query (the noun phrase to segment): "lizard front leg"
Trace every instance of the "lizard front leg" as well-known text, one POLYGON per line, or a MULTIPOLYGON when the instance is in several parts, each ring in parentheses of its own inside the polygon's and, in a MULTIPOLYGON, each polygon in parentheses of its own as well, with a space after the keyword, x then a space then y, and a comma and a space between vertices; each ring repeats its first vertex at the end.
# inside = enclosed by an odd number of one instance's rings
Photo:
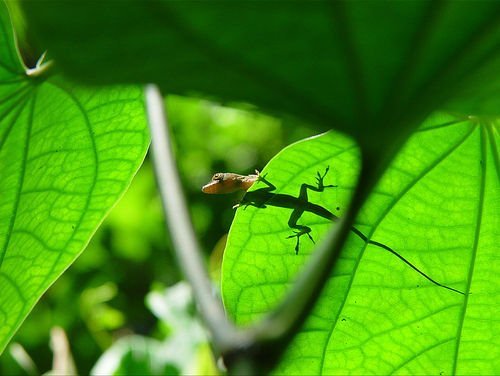
MULTIPOLYGON (((291 235, 286 238, 291 238, 296 237, 297 239, 295 250, 297 255, 300 245, 300 237, 306 234, 313 243, 315 243, 311 235, 311 228, 307 226, 297 224, 298 219, 300 218, 305 211, 303 207, 301 208, 295 208, 290 217, 288 223, 288 227, 296 229, 299 231, 294 231, 294 235, 291 235)), ((335 185, 324 185, 324 179, 327 174, 329 170, 329 165, 325 170, 324 174, 321 175, 318 170, 316 179, 317 183, 317 187, 307 184, 302 184, 300 190, 298 199, 303 203, 308 203, 308 197, 307 190, 309 189, 316 192, 323 192, 325 188, 338 187, 335 185)))
POLYGON ((308 201, 308 196, 307 191, 308 189, 317 192, 323 192, 325 188, 330 188, 337 187, 337 185, 324 185, 324 179, 327 174, 329 170, 329 166, 328 165, 323 175, 321 175, 318 170, 316 179, 317 185, 316 187, 308 184, 302 184, 301 187, 299 197, 301 200, 308 201))

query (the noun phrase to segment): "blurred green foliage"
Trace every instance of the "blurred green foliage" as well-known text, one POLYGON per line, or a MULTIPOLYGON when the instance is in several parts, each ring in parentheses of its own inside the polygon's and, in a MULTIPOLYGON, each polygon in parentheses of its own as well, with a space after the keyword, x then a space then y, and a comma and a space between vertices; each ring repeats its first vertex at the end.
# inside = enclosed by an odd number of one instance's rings
MULTIPOLYGON (((78 372, 88 374, 101 354, 122 336, 136 334, 160 338, 164 336, 157 320, 145 305, 145 295, 155 287, 170 286, 181 279, 165 231, 164 221, 151 163, 147 158, 128 191, 112 211, 99 229, 82 255, 45 294, 19 330, 12 342, 21 344, 32 358, 40 371, 45 372, 52 367, 52 352, 49 346, 49 334, 52 327, 58 325, 66 331, 78 372)), ((239 198, 232 196, 205 196, 199 189, 216 171, 232 171, 245 174, 262 167, 269 159, 286 145, 313 134, 310 129, 289 119, 280 120, 263 114, 243 104, 236 104, 240 109, 227 107, 205 100, 171 96, 166 101, 170 122, 173 129, 178 165, 196 230, 208 257, 217 243, 227 233, 234 214, 231 207, 239 198)), ((0 374, 24 374, 7 349, 0 358, 0 374)), ((211 262, 217 264, 220 255, 211 262)))

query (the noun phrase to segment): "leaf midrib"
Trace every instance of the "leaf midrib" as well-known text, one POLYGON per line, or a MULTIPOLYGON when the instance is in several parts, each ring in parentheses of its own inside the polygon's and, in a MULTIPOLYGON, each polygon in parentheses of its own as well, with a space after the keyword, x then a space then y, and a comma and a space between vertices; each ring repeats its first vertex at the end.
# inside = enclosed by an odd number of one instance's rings
MULTIPOLYGON (((403 198, 406 193, 421 180, 424 176, 428 174, 444 160, 454 151, 463 144, 476 128, 476 125, 471 125, 469 131, 454 145, 438 158, 411 181, 390 204, 380 216, 366 236, 370 240, 378 227, 383 220, 396 204, 399 200, 403 198)), ((356 272, 359 266, 367 247, 368 243, 365 241, 359 253, 359 256, 355 263, 351 274, 351 278, 345 291, 344 298, 340 305, 335 318, 332 321, 332 326, 325 343, 321 359, 320 368, 323 375, 324 365, 326 357, 326 351, 332 335, 334 331, 341 313, 347 300, 346 298, 352 286, 356 272)))
MULTIPOLYGON (((90 120, 84 107, 77 97, 69 90, 60 84, 51 81, 47 81, 48 84, 62 91, 74 102, 81 114, 88 131, 90 141, 92 145, 92 150, 94 158, 94 168, 92 181, 89 185, 89 188, 85 203, 81 211, 80 216, 75 222, 75 226, 71 235, 66 242, 61 248, 63 249, 67 248, 68 244, 72 241, 75 235, 78 231, 88 210, 93 192, 97 182, 99 160, 97 150, 90 120)), ((44 279, 39 286, 43 286, 47 283, 48 279, 53 277, 52 275, 64 252, 59 252, 50 269, 46 274, 44 279)))
POLYGON ((463 327, 465 320, 470 292, 475 266, 480 235, 483 214, 485 190, 486 188, 486 176, 487 154, 486 145, 487 143, 486 138, 487 138, 485 126, 480 126, 480 135, 481 157, 482 163, 480 164, 481 178, 479 190, 479 197, 477 211, 477 218, 469 270, 467 278, 466 293, 464 299, 464 303, 461 310, 459 318, 459 324, 457 328, 455 352, 454 354, 453 361, 452 374, 455 375, 457 371, 459 352, 460 352, 461 338, 463 331, 463 327))
MULTIPOLYGON (((27 132, 25 141, 21 164, 21 169, 18 182, 18 188, 15 194, 13 206, 9 224, 7 228, 5 243, 0 250, 0 270, 2 269, 3 263, 11 238, 9 235, 14 227, 16 218, 23 184, 25 176, 25 167, 29 145, 29 137, 31 130, 33 117, 31 115, 26 132, 27 132)), ((19 105, 18 109, 2 140, 0 140, 0 149, 2 149, 4 144, 10 135, 10 133, 19 118, 20 115, 24 110, 30 98, 32 102, 31 110, 33 110, 33 106, 36 98, 36 91, 34 90, 31 95, 20 99, 18 103, 17 101, 12 108, 13 111, 17 105, 19 105)))

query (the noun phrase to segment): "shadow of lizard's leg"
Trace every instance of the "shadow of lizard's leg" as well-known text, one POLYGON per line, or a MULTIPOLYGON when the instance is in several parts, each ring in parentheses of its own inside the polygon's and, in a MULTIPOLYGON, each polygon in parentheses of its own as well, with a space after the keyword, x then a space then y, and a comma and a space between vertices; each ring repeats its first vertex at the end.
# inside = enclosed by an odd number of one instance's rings
POLYGON ((288 222, 288 226, 293 229, 295 229, 298 231, 294 231, 294 235, 288 236, 287 239, 297 237, 295 249, 295 253, 298 254, 299 249, 300 245, 300 237, 303 235, 307 235, 312 242, 315 243, 314 240, 310 234, 311 228, 307 226, 297 224, 297 222, 304 212, 304 208, 297 208, 293 210, 288 222))
POLYGON ((323 192, 325 188, 333 188, 338 186, 336 185, 324 185, 324 179, 327 174, 329 170, 329 165, 322 176, 319 172, 318 170, 316 179, 317 183, 317 186, 313 186, 308 184, 302 184, 300 190, 299 199, 303 200, 308 201, 308 197, 307 192, 308 189, 317 192, 323 192))
MULTIPOLYGON (((296 224, 306 209, 306 206, 310 211, 311 205, 308 200, 308 196, 307 189, 317 192, 323 192, 325 188, 337 187, 334 185, 324 185, 323 180, 329 170, 329 165, 322 176, 318 171, 316 176, 317 186, 313 186, 305 183, 301 185, 299 196, 297 199, 297 207, 293 211, 289 219, 288 224, 289 227, 299 231, 294 231, 294 234, 286 238, 297 238, 295 249, 296 254, 298 254, 300 243, 300 237, 303 235, 307 235, 314 244, 314 240, 310 234, 311 228, 307 226, 296 224)), ((335 217, 325 209, 323 211, 329 214, 326 218, 332 219, 335 217)), ((324 217, 325 213, 316 213, 324 217)))
POLYGON ((267 174, 263 175, 258 175, 257 182, 261 182, 265 184, 267 187, 261 189, 271 192, 277 189, 276 188, 271 182, 269 182, 266 178, 267 174))

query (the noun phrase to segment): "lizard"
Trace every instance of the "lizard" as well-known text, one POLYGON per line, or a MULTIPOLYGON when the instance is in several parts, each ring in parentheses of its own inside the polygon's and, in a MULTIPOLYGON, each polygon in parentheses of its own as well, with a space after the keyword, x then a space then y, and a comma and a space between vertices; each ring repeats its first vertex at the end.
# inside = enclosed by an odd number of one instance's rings
MULTIPOLYGON (((316 181, 316 187, 305 183, 301 185, 298 197, 286 194, 274 193, 276 187, 266 179, 267 174, 261 175, 256 169, 255 174, 246 175, 242 175, 231 173, 218 173, 214 174, 210 182, 203 186, 202 191, 209 194, 222 194, 242 191, 246 192, 241 202, 232 208, 237 208, 241 206, 254 206, 258 208, 265 208, 267 205, 277 207, 293 209, 288 221, 288 225, 295 233, 286 238, 292 238, 296 237, 295 253, 298 254, 300 245, 299 241, 301 236, 306 235, 314 243, 311 233, 311 228, 297 223, 304 212, 309 212, 334 222, 340 218, 320 205, 312 203, 308 199, 308 190, 319 192, 323 192, 325 188, 333 188, 337 185, 324 185, 324 179, 330 169, 328 165, 323 175, 317 172, 316 181), (248 192, 248 189, 258 182, 264 183, 266 187, 248 192)), ((390 247, 384 244, 369 238, 360 231, 356 227, 352 226, 351 231, 366 243, 383 249, 391 253, 415 271, 434 284, 460 294, 465 295, 462 291, 453 288, 442 284, 436 281, 419 269, 408 260, 390 247)))
POLYGON ((247 191, 255 182, 259 180, 260 175, 259 171, 255 170, 256 174, 245 175, 241 175, 233 173, 218 173, 214 174, 210 182, 202 187, 202 192, 209 194, 222 194, 231 193, 243 190, 243 191, 247 191))

